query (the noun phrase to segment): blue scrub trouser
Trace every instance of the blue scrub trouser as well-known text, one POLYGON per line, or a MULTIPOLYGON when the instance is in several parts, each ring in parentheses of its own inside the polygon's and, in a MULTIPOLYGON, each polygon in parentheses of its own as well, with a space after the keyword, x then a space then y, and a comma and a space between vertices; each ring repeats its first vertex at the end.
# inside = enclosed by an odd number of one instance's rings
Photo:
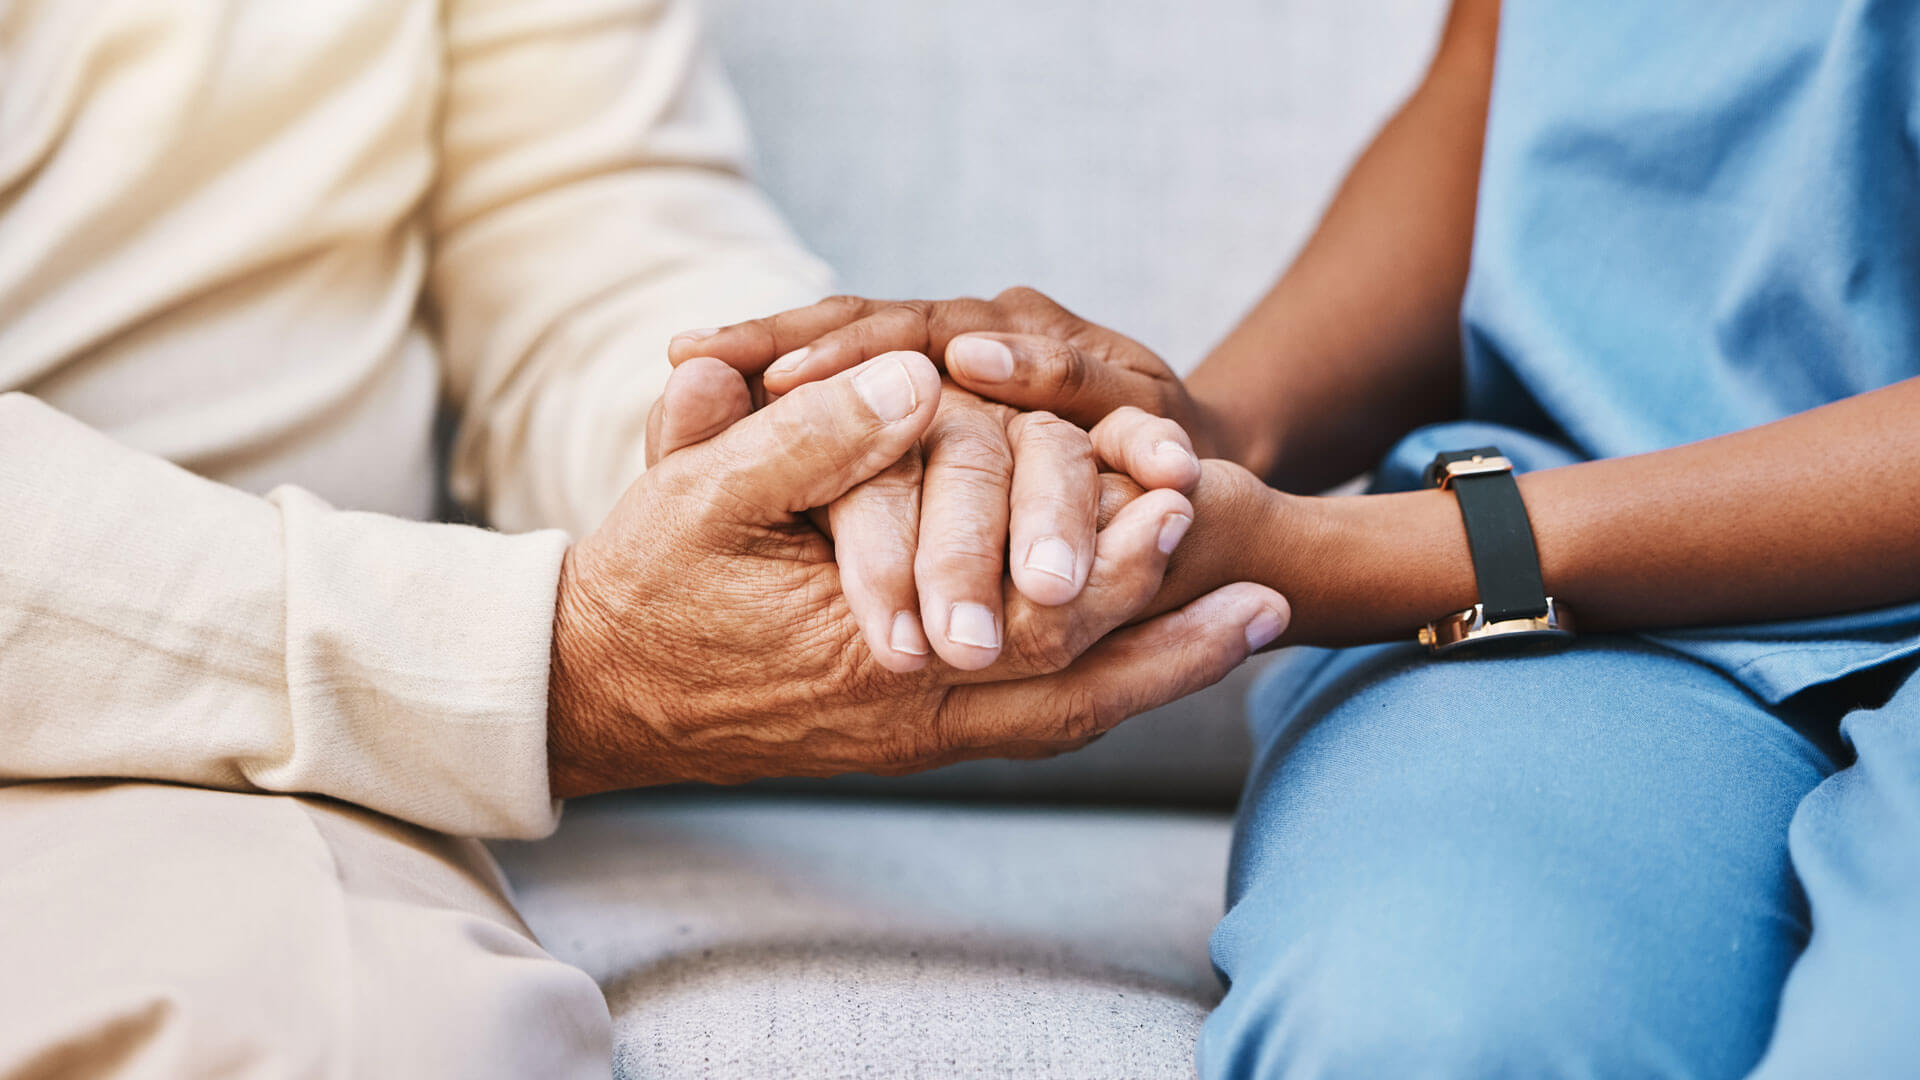
POLYGON ((1409 645, 1299 654, 1264 678, 1251 699, 1261 754, 1243 801, 1229 885, 1229 911, 1212 938, 1213 961, 1230 988, 1200 1038, 1203 1078, 1431 1077, 1920 1077, 1920 676, 1863 678, 1770 708, 1715 670, 1636 638, 1592 638, 1563 653, 1434 662, 1409 645))

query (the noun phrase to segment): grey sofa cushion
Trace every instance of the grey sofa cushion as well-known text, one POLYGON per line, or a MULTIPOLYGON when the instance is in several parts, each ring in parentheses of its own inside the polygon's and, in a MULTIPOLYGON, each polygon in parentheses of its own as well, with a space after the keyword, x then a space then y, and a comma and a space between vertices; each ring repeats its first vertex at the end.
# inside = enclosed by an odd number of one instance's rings
POLYGON ((496 845, 529 922, 554 954, 589 971, 604 987, 615 1019, 617 1076, 638 1078, 1010 1077, 1085 1080, 1189 1077, 1197 1027, 1220 993, 1207 961, 1206 938, 1220 914, 1229 825, 1224 815, 1059 808, 1000 808, 737 795, 612 797, 571 804, 559 835, 541 843, 496 845))
MULTIPOLYGON (((759 145, 762 181, 807 243, 834 264, 848 290, 879 296, 991 294, 1016 283, 1041 287, 1086 316, 1138 337, 1184 369, 1265 289, 1304 237, 1350 158, 1415 79, 1433 43, 1446 0, 812 0, 708 0, 711 38, 743 101, 759 145)), ((1083 753, 1044 763, 982 763, 898 781, 850 779, 835 784, 870 791, 1226 804, 1233 800, 1247 761, 1237 688, 1226 688, 1131 723, 1083 753)))

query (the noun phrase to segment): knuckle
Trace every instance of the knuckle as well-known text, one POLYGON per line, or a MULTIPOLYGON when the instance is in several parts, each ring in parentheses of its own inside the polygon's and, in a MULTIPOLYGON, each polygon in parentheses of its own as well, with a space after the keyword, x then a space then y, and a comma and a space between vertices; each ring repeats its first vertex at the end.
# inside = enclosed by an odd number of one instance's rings
POLYGON ((887 775, 904 775, 915 771, 928 756, 927 735, 910 725, 902 725, 900 729, 886 732, 877 737, 871 745, 871 753, 876 767, 872 771, 887 775))
POLYGON ((832 504, 831 509, 836 515, 845 515, 848 522, 884 522, 891 527, 904 522, 910 524, 918 520, 921 476, 917 453, 909 452, 866 480, 852 488, 832 504))
POLYGON ((1040 290, 1027 286, 1016 286, 997 295, 993 304, 1011 315, 1027 332, 1052 334, 1064 338, 1077 338, 1084 335, 1089 326, 1058 302, 1040 290))
POLYGON ((787 395, 774 407, 763 410, 768 437, 777 446, 798 457, 808 457, 821 449, 826 441, 840 434, 839 417, 831 402, 833 387, 823 383, 812 383, 799 388, 787 395))
POLYGON ((777 340, 777 324, 774 316, 750 319, 727 329, 737 332, 743 332, 764 347, 771 348, 777 340))
POLYGON ((1103 703, 1095 691, 1082 687, 1063 692, 1059 697, 1059 712, 1056 718, 1059 737, 1069 741, 1091 740, 1103 733, 1111 726, 1103 703))
POLYGON ((1126 367, 1115 354, 1115 343, 1104 335, 1085 333, 1075 334, 1073 343, 1089 361, 1105 366, 1126 367))
POLYGON ((1079 652, 1065 627, 1058 624, 1042 628, 1029 627, 1014 637, 1011 643, 1023 669, 1046 674, 1057 673, 1067 668, 1078 658, 1079 652))
POLYGON ((895 328, 883 325, 874 319, 863 319, 823 337, 815 347, 822 348, 834 345, 850 345, 863 357, 869 358, 891 351, 897 334, 895 328))
POLYGON ((849 328, 866 355, 878 355, 885 352, 906 350, 924 353, 929 352, 929 332, 933 306, 929 301, 895 301, 849 328))
POLYGON ((1038 410, 1025 415, 1030 416, 1034 425, 1064 434, 1069 430, 1078 434, 1080 429, 1068 423, 1050 410, 1038 410))
POLYGON ((1048 296, 1037 289, 1024 285, 1018 285, 1002 291, 995 298, 994 302, 1001 306, 1025 308, 1040 307, 1057 307, 1048 296))
POLYGON ((985 545, 986 536, 1004 531, 1012 503, 1013 485, 1009 476, 1003 471, 965 464, 944 469, 928 478, 928 492, 922 497, 921 530, 923 541, 935 545, 978 547, 985 545))
POLYGON ((923 583, 967 581, 993 582, 997 588, 1003 568, 1003 545, 998 543, 989 544, 975 536, 947 534, 923 540, 915 553, 913 563, 916 580, 923 583))
POLYGON ((864 298, 849 294, 837 294, 820 301, 818 307, 823 311, 848 319, 856 317, 866 309, 867 302, 864 298))
POLYGON ((1091 455, 1092 449, 1091 438, 1087 432, 1050 411, 1043 410, 1017 414, 1009 424, 1009 433, 1016 442, 1027 444, 1041 444, 1050 449, 1057 448, 1061 451, 1091 455))
POLYGON ((1037 349, 1030 367, 1035 371, 1034 380, 1037 389, 1062 400, 1071 400, 1081 392, 1086 382, 1086 374, 1078 352, 1071 346, 1062 342, 1050 340, 1037 349))
POLYGON ((925 317, 930 349, 937 341, 949 341, 957 335, 998 328, 1001 319, 991 303, 972 296, 963 296, 928 304, 925 317))
POLYGON ((930 466, 936 467, 954 481, 1002 484, 1010 477, 1012 468, 1011 449, 1004 434, 980 425, 950 425, 940 433, 930 455, 930 466))
POLYGON ((916 726, 910 734, 914 740, 918 760, 952 760, 965 755, 978 739, 968 737, 968 733, 976 731, 977 725, 973 708, 962 708, 958 696, 948 695, 938 708, 931 710, 924 724, 916 726))
POLYGON ((1187 434, 1183 426, 1174 420, 1163 417, 1152 417, 1146 419, 1142 424, 1143 431, 1159 440, 1183 441, 1187 434))

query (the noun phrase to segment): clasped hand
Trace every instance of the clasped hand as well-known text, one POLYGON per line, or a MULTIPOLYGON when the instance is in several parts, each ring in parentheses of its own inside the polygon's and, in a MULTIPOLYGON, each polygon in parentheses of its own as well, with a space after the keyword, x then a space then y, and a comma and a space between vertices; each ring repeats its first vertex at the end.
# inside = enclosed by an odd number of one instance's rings
POLYGON ((1168 556, 1195 515, 1180 486, 1201 483, 1200 469, 1178 427, 1139 413, 1106 418, 1089 433, 1041 414, 1025 414, 952 389, 923 355, 894 351, 814 382, 797 382, 756 413, 741 372, 715 359, 681 357, 650 434, 658 461, 628 492, 604 525, 572 548, 563 571, 555 630, 549 763, 556 796, 679 780, 735 782, 766 776, 908 772, 977 756, 1037 757, 1081 745, 1124 718, 1208 685, 1284 629, 1288 607, 1276 592, 1252 583, 1229 584, 1178 606, 1162 598, 1168 556), (1094 469, 1102 461, 1156 487, 1148 491, 1094 469), (1002 576, 1008 535, 1021 558, 1002 576), (1111 519, 1100 525, 1103 487, 1111 519), (856 549, 886 557, 854 560, 856 549))
MULTIPOLYGON (((1248 574, 1234 566, 1248 539, 1298 531, 1257 517, 1298 517, 1274 507, 1276 493, 1245 470, 1217 457, 1236 450, 1227 431, 1158 356, 1134 340, 1081 319, 1033 289, 1015 288, 989 300, 881 301, 847 296, 721 329, 683 334, 670 345, 676 364, 722 362, 761 383, 771 399, 889 352, 910 350, 936 359, 948 377, 935 421, 917 447, 885 474, 856 487, 834 503, 822 523, 834 540, 843 586, 878 662, 898 672, 918 669, 930 644, 941 661, 972 671, 989 666, 998 654, 997 602, 1003 570, 1024 597, 1043 606, 1067 603, 1084 587, 1100 505, 1116 506, 1141 489, 1174 489, 1205 504, 1202 551, 1183 551, 1174 561, 1173 580, 1150 608, 1157 613, 1248 574)), ((1171 519, 1160 540, 1171 554, 1192 520, 1171 519)))

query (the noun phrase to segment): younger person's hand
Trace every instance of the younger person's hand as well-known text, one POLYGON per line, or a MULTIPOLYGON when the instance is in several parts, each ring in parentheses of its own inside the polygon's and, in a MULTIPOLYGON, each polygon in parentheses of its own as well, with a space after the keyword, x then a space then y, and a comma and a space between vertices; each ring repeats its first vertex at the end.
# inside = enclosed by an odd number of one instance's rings
MULTIPOLYGON (((1050 412, 1087 429, 1125 408, 1172 420, 1186 432, 1200 457, 1236 457, 1235 442, 1160 357, 1136 341, 1084 320, 1035 290, 1015 287, 990 300, 887 301, 838 296, 807 307, 721 329, 680 335, 670 344, 669 357, 676 365, 694 357, 716 357, 748 375, 760 374, 772 395, 847 369, 891 350, 913 350, 935 358, 957 384, 983 397, 1024 410, 1050 412)), ((1138 479, 1147 487, 1179 486, 1150 470, 1138 479)))
MULTIPOLYGON (((1170 560, 1160 590, 1136 617, 1145 618, 1176 608, 1224 584, 1245 579, 1267 583, 1316 577, 1324 562, 1316 536, 1321 500, 1290 495, 1271 488, 1237 463, 1210 458, 1201 463, 1201 480, 1188 492, 1194 509, 1194 526, 1170 560)), ((1097 521, 1103 526, 1145 491, 1123 475, 1110 473, 1103 476, 1097 521)), ((1298 600, 1288 592, 1289 601, 1297 608, 1298 600)))

